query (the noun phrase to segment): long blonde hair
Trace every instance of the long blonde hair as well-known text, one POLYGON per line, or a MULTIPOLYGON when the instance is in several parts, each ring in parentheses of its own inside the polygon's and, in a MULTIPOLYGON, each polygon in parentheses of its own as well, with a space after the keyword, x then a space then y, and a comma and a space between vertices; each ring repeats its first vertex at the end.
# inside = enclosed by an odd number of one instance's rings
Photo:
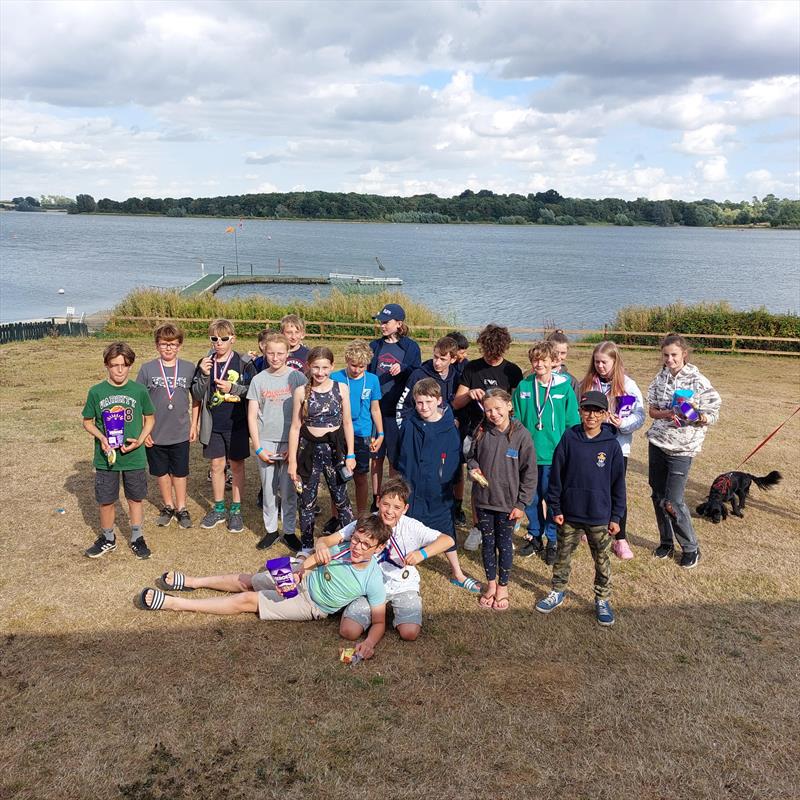
POLYGON ((626 377, 621 353, 616 343, 610 340, 599 343, 592 351, 588 370, 579 387, 581 395, 588 391, 597 390, 600 379, 595 367, 595 357, 599 355, 610 356, 614 362, 610 383, 612 397, 617 397, 625 394, 624 382, 626 377))

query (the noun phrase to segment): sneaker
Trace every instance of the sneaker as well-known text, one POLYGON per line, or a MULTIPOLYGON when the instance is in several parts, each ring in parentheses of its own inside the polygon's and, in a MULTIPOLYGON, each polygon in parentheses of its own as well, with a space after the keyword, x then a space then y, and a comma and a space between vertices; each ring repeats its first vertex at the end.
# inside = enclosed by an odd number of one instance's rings
POLYGON ((319 505, 315 505, 313 511, 314 515, 317 516, 321 514, 322 510, 320 506, 319 505))
POLYGON ((372 514, 377 513, 378 509, 376 497, 375 499, 374 496, 370 506, 370 513, 372 514))
POLYGON ((243 517, 241 513, 231 513, 228 520, 227 527, 228 532, 237 533, 244 531, 243 517))
POLYGON ((284 534, 283 541, 287 548, 296 553, 302 549, 302 544, 299 538, 293 532, 288 534, 284 534))
POLYGON ((549 614, 564 602, 565 598, 565 592, 552 590, 547 596, 536 604, 535 609, 544 614, 549 614))
POLYGON ((661 560, 665 559, 672 558, 674 553, 674 547, 671 545, 660 544, 653 553, 654 557, 661 560))
POLYGON ((163 527, 169 526, 176 513, 174 508, 168 505, 161 507, 159 515, 156 520, 156 526, 163 527))
POLYGON ((469 531, 463 546, 466 550, 475 551, 479 549, 482 541, 482 536, 480 530, 476 527, 472 527, 469 531))
POLYGON ((260 539, 256 545, 257 549, 261 550, 270 548, 278 539, 279 537, 277 530, 273 532, 266 532, 264 536, 260 539))
POLYGON ((323 527, 323 533, 327 535, 327 534, 331 534, 339 530, 339 522, 337 517, 330 517, 323 527))
POLYGON ((626 539, 621 539, 619 540, 614 540, 612 547, 614 554, 621 560, 629 560, 634 558, 634 555, 626 539))
POLYGON ((90 558, 97 558, 116 549, 116 540, 108 540, 102 533, 90 548, 84 551, 86 556, 90 558))
POLYGON ((525 542, 519 551, 519 555, 523 557, 529 557, 541 552, 543 546, 541 536, 534 536, 532 537, 526 537, 525 542))
POLYGON ((226 514, 223 512, 218 512, 212 508, 203 518, 200 524, 201 528, 210 529, 226 521, 226 514))
POLYGON ((615 616, 611 607, 610 602, 606 599, 597 598, 595 601, 595 608, 597 621, 602 626, 610 626, 614 624, 615 620, 615 616))
POLYGON ((467 521, 465 513, 462 507, 455 511, 454 519, 456 525, 462 527, 466 527, 467 521))
POLYGON ((130 543, 130 548, 136 557, 143 560, 150 558, 151 552, 142 536, 138 538, 130 543))
POLYGON ((556 543, 548 542, 544 556, 545 564, 552 567, 555 563, 557 555, 557 547, 556 543))
POLYGON ((695 551, 691 552, 683 552, 679 564, 679 566, 686 569, 690 569, 695 567, 701 558, 701 554, 699 548, 695 551))
POLYGON ((184 529, 188 529, 192 527, 192 521, 190 515, 186 507, 175 512, 175 517, 180 528, 184 529))

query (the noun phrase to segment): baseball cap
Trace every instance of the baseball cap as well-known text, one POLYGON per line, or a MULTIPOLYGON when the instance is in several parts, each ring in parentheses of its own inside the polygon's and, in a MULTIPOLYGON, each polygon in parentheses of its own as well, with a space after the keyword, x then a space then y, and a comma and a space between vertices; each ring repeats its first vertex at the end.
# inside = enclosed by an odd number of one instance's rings
POLYGON ((580 408, 584 409, 589 408, 596 408, 604 411, 608 411, 608 401, 606 395, 599 391, 587 391, 580 397, 580 408))
POLYGON ((384 306, 380 312, 372 318, 382 323, 393 319, 399 321, 403 321, 405 318, 405 311, 399 304, 389 303, 384 306))

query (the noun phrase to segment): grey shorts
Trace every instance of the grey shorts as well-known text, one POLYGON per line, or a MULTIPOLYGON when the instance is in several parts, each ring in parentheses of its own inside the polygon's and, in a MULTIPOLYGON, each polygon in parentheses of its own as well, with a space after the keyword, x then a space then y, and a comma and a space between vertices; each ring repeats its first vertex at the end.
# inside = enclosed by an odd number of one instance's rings
POLYGON ((254 591, 258 591, 258 610, 259 616, 262 620, 283 621, 306 621, 324 619, 329 615, 314 604, 308 593, 306 583, 302 582, 298 588, 298 594, 292 598, 285 598, 275 590, 275 584, 268 572, 261 572, 253 575, 251 581, 254 591))
POLYGON ((121 475, 126 499, 130 501, 141 501, 147 497, 147 477, 145 469, 118 471, 97 469, 95 477, 95 494, 96 502, 101 505, 112 505, 119 499, 120 475, 121 475))
MULTIPOLYGON (((393 617, 393 627, 403 624, 409 624, 422 625, 422 605, 420 592, 415 591, 406 591, 394 595, 387 599, 387 606, 392 607, 393 617)), ((371 611, 367 598, 362 596, 353 601, 348 605, 343 613, 343 618, 352 619, 365 630, 371 625, 371 611)))

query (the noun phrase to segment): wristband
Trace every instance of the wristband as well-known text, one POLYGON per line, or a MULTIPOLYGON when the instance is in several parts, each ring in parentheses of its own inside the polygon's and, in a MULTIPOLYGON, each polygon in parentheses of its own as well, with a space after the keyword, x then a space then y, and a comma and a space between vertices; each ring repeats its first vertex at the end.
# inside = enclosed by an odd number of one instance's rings
POLYGON ((384 432, 382 431, 376 433, 376 438, 384 437, 384 432))
POLYGON ((356 458, 355 454, 347 454, 345 458, 348 459, 354 459, 356 458))
POLYGON ((262 447, 260 447, 254 451, 256 456, 260 455, 264 448, 262 447))
POLYGON ((428 556, 428 555, 425 549, 424 548, 420 548, 419 551, 422 556, 423 556, 423 560, 427 560, 428 556))

